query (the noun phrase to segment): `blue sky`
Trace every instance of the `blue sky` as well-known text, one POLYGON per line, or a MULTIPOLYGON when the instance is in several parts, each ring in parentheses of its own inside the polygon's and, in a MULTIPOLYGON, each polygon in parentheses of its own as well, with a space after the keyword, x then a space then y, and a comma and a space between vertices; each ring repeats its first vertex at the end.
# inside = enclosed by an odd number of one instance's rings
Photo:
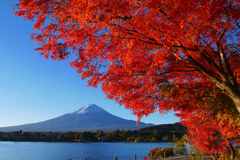
MULTIPOLYGON (((30 40, 30 35, 34 32, 33 27, 33 22, 25 21, 20 17, 15 17, 14 13, 10 7, 12 3, 18 3, 19 0, 5 0, 0 3, 0 17, 1 21, 0 26, 0 106, 0 127, 24 124, 38 122, 50 119, 75 110, 87 104, 93 103, 101 107, 110 113, 126 119, 137 120, 137 117, 131 114, 129 110, 125 109, 123 105, 120 108, 118 104, 111 100, 107 100, 106 97, 100 88, 95 89, 91 87, 87 87, 87 82, 80 79, 80 75, 76 73, 74 69, 70 67, 70 62, 66 61, 59 62, 51 60, 45 60, 44 57, 40 57, 38 52, 34 51, 37 46, 33 40, 30 40)), ((178 122, 180 120, 171 113, 161 117, 158 112, 147 117, 143 117, 142 122, 158 124, 162 124, 178 122)))

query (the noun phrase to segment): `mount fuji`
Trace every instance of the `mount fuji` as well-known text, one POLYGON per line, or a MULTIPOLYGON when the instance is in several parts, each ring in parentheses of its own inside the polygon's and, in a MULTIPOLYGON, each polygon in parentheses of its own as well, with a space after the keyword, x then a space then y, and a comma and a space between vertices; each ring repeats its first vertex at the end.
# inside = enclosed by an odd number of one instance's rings
POLYGON ((141 122, 137 125, 136 126, 136 121, 131 120, 127 120, 113 115, 109 113, 100 107, 94 104, 91 104, 84 106, 74 111, 52 119, 41 122, 35 123, 16 126, 4 127, 0 127, 0 131, 16 131, 20 130, 27 131, 92 131, 99 130, 108 131, 112 131, 117 129, 122 130, 133 130, 150 126, 152 126, 155 124, 148 124, 141 122))

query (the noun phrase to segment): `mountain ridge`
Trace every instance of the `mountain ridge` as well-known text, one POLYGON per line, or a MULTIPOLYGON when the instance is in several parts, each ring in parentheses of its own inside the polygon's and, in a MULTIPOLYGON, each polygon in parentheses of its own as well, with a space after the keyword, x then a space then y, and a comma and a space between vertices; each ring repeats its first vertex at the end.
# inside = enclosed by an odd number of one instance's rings
POLYGON ((148 124, 141 122, 136 127, 136 121, 131 120, 127 120, 120 117, 118 117, 109 113, 100 107, 94 104, 88 104, 78 109, 55 118, 50 119, 45 121, 35 123, 31 123, 17 126, 1 127, 0 126, 0 131, 15 131, 19 130, 28 131, 96 131, 94 130, 112 131, 117 129, 124 130, 134 130, 145 127, 154 125, 152 124, 148 124))
POLYGON ((138 129, 136 130, 139 131, 147 131, 145 130, 152 131, 156 130, 159 131, 185 131, 185 132, 187 131, 187 127, 186 127, 179 122, 175 122, 177 123, 169 124, 163 124, 151 126, 146 127, 138 129))

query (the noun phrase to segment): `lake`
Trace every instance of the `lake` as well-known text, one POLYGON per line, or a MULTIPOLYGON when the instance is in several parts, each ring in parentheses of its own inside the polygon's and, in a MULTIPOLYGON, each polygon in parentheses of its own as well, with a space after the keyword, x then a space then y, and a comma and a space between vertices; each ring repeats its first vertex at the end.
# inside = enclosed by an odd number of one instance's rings
POLYGON ((152 148, 159 147, 169 147, 168 142, 164 143, 165 142, 153 143, 90 143, 58 142, 0 142, 0 159, 3 160, 70 160, 68 159, 77 160, 83 160, 86 158, 89 160, 113 160, 116 153, 118 160, 134 160, 134 155, 137 155, 137 160, 143 160, 143 157, 147 155, 152 148))

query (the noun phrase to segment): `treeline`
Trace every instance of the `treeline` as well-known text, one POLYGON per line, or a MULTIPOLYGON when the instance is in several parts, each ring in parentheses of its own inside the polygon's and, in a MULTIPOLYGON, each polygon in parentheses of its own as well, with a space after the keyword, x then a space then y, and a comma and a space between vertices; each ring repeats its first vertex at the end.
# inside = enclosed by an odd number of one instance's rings
POLYGON ((24 132, 20 131, 12 132, 0 132, 0 140, 3 141, 46 141, 67 142, 121 142, 167 142, 174 141, 174 139, 178 138, 180 139, 185 133, 186 132, 178 131, 156 131, 158 130, 150 131, 147 130, 143 131, 126 131, 122 130, 122 131, 117 130, 112 132, 103 132, 102 130, 98 130, 94 132, 64 132, 66 133, 60 132, 24 132))

